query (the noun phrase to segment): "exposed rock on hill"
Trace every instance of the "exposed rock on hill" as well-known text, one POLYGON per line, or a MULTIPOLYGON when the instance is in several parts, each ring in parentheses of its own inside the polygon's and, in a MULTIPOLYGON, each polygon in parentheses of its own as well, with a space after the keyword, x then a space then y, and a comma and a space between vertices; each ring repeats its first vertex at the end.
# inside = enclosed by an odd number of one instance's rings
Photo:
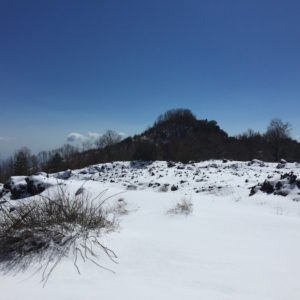
POLYGON ((11 199, 15 200, 24 198, 32 196, 39 194, 49 187, 54 184, 50 183, 44 172, 42 174, 30 176, 29 177, 21 176, 14 176, 9 179, 3 186, 2 191, 0 190, 1 196, 6 195, 4 194, 11 193, 11 199))
POLYGON ((292 196, 294 200, 298 201, 300 193, 300 179, 297 179, 297 177, 292 171, 291 173, 287 173, 280 175, 280 177, 276 176, 275 178, 268 179, 261 183, 252 187, 250 192, 250 196, 254 195, 255 194, 259 191, 269 194, 271 194, 283 196, 291 195, 292 196))

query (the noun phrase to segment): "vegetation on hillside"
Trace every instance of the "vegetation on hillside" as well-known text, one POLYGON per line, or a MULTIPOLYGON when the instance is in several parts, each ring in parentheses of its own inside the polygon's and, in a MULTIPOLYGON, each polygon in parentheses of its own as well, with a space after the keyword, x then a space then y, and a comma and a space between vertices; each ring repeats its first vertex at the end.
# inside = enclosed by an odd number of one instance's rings
POLYGON ((52 173, 67 169, 74 169, 97 163, 112 161, 137 160, 169 160, 186 162, 191 160, 196 161, 211 159, 220 159, 224 158, 236 160, 250 160, 256 158, 266 161, 277 161, 281 158, 291 161, 300 161, 300 143, 290 137, 291 127, 289 123, 285 123, 279 119, 272 119, 265 133, 256 132, 250 129, 246 132, 237 136, 231 137, 219 127, 216 121, 198 120, 189 109, 173 109, 159 116, 152 126, 141 134, 122 140, 119 134, 109 130, 95 142, 94 147, 79 149, 71 145, 65 145, 58 149, 50 151, 44 151, 32 156, 28 148, 21 148, 10 158, 0 164, 0 182, 5 182, 11 175, 29 175, 41 171, 52 173))

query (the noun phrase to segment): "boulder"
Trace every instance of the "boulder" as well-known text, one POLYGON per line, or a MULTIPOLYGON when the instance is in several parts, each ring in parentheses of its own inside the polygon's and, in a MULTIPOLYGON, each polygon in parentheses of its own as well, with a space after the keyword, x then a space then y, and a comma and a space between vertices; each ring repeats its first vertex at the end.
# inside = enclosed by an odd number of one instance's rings
POLYGON ((127 188, 129 190, 137 190, 137 186, 132 184, 130 185, 128 185, 127 188))
POLYGON ((37 195, 41 193, 47 188, 50 186, 49 183, 46 182, 45 177, 44 177, 40 175, 36 176, 30 176, 25 178, 25 180, 27 183, 27 192, 32 196, 37 195))
POLYGON ((248 166, 255 166, 264 167, 265 165, 266 164, 262 161, 257 159, 253 159, 252 161, 248 163, 248 166))
MULTIPOLYGON (((69 170, 64 171, 57 173, 56 178, 65 180, 69 179, 72 175, 72 170, 69 169, 69 170)), ((82 174, 86 174, 87 172, 88 171, 84 170, 86 173, 79 173, 82 174)))
POLYGON ((4 184, 4 188, 10 191, 11 193, 11 197, 14 201, 15 200, 23 198, 31 196, 30 195, 27 190, 27 183, 25 179, 27 177, 23 176, 13 176, 4 184))
POLYGON ((178 190, 178 186, 176 185, 172 185, 171 187, 171 191, 177 191, 178 190))
POLYGON ((264 193, 277 195, 284 196, 284 197, 289 195, 293 196, 294 195, 299 191, 300 187, 300 179, 297 179, 297 176, 292 172, 283 174, 278 178, 276 179, 272 179, 270 178, 265 180, 264 182, 257 185, 251 188, 250 195, 251 196, 260 191, 264 192, 264 193))
POLYGON ((284 163, 277 163, 279 164, 275 167, 278 169, 281 169, 286 167, 286 164, 284 163))
POLYGON ((42 175, 33 175, 28 177, 22 176, 13 176, 4 184, 4 188, 6 193, 9 192, 11 193, 11 199, 16 200, 36 195, 40 194, 42 192, 52 184, 48 184, 48 178, 42 175))

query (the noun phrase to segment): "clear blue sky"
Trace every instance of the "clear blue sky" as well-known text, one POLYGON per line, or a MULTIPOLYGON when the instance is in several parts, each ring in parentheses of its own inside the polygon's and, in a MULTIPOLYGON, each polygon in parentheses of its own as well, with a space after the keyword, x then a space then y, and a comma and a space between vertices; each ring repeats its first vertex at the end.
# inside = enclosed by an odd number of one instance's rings
POLYGON ((236 134, 251 128, 264 131, 271 118, 279 117, 293 125, 293 136, 299 138, 300 131, 300 0, 219 0, 195 1, 161 0, 157 1, 93 0, 60 1, 0 0, 0 153, 4 156, 21 146, 28 146, 34 151, 54 148, 64 143, 69 133, 76 132, 86 135, 90 132, 103 132, 108 128, 131 134, 138 133, 153 123, 157 115, 168 109, 180 107, 189 108, 200 118, 214 119, 230 134, 236 134))

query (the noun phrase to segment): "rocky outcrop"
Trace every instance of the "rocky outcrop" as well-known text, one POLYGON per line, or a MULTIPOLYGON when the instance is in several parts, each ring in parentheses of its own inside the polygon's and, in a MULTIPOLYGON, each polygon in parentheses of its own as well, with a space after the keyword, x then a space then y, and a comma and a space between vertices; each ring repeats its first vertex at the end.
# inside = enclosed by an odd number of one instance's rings
POLYGON ((0 196, 9 193, 11 193, 11 199, 15 200, 24 198, 40 194, 41 193, 47 188, 52 185, 48 182, 48 179, 45 174, 41 174, 37 175, 33 175, 28 177, 22 176, 12 176, 4 185, 2 189, 2 193, 0 190, 0 196))
POLYGON ((253 159, 252 161, 248 163, 248 166, 255 166, 264 167, 265 165, 266 164, 262 161, 257 159, 253 159))
POLYGON ((267 179, 264 182, 252 187, 250 191, 250 196, 251 196, 255 194, 259 191, 260 191, 267 194, 271 194, 283 196, 287 196, 290 195, 293 199, 294 200, 299 198, 300 192, 300 179, 298 179, 296 175, 292 172, 290 173, 286 173, 280 176, 279 178, 267 179))

